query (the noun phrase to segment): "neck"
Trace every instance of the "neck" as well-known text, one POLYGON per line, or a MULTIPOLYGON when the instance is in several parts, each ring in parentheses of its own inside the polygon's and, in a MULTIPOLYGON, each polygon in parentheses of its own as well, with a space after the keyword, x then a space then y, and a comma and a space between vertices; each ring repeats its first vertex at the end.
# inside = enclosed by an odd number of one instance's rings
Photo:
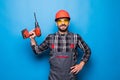
POLYGON ((67 31, 63 32, 59 31, 60 34, 67 34, 69 32, 67 31))

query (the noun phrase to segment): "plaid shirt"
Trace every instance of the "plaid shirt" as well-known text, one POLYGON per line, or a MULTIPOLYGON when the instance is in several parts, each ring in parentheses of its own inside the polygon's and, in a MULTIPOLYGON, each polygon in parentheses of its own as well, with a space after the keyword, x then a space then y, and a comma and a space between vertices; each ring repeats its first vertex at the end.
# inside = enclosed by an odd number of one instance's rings
POLYGON ((85 64, 88 60, 91 54, 91 53, 90 49, 80 36, 81 35, 70 33, 72 32, 68 32, 68 33, 63 35, 59 34, 59 32, 57 32, 57 33, 48 35, 44 41, 44 42, 39 45, 35 46, 36 45, 32 45, 32 47, 33 51, 37 54, 41 54, 41 53, 49 48, 50 50, 51 51, 56 50, 54 51, 61 52, 70 52, 71 50, 76 51, 77 47, 78 47, 82 49, 84 53, 81 60, 85 62, 85 64))

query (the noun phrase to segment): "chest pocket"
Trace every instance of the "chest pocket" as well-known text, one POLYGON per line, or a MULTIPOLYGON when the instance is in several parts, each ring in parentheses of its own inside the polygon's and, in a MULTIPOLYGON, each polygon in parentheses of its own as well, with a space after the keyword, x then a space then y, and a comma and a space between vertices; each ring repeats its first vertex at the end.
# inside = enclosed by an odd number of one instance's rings
POLYGON ((75 52, 77 45, 77 35, 75 34, 74 33, 71 37, 71 38, 70 42, 69 47, 72 52, 75 52))

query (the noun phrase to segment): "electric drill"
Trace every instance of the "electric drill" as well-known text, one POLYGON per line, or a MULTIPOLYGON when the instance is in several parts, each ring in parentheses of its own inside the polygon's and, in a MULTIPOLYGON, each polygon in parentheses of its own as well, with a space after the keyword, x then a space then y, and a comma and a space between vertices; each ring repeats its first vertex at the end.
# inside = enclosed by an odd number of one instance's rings
MULTIPOLYGON (((35 29, 32 31, 34 31, 36 36, 38 37, 41 36, 41 30, 38 23, 36 18, 36 14, 34 12, 35 24, 35 29)), ((34 34, 29 34, 29 31, 27 29, 23 29, 21 32, 22 32, 22 35, 24 39, 28 38, 34 34)))

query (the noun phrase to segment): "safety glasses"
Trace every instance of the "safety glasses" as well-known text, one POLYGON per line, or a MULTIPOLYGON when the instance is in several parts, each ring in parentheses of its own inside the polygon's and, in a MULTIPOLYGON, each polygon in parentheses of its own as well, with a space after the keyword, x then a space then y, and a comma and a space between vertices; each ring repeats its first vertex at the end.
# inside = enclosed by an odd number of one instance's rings
POLYGON ((69 23, 69 19, 65 18, 61 19, 59 19, 56 21, 58 25, 63 24, 64 24, 68 25, 69 23))

